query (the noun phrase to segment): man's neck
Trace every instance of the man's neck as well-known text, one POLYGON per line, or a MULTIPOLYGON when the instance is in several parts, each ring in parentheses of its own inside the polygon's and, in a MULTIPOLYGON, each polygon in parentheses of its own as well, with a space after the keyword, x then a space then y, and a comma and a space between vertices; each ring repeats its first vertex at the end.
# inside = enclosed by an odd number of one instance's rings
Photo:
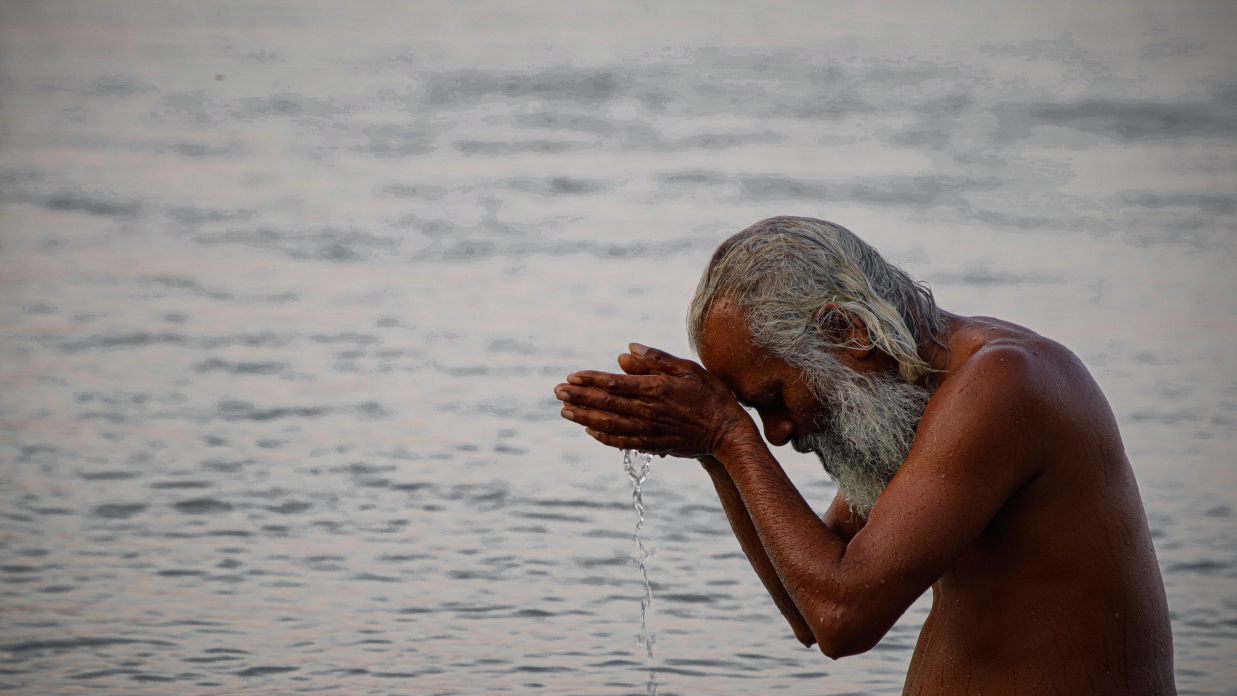
POLYGON ((968 322, 967 318, 942 310, 940 311, 944 319, 945 328, 940 338, 940 343, 931 342, 920 348, 920 357, 929 365, 932 370, 926 378, 928 387, 935 389, 949 371, 951 358, 951 350, 956 335, 968 322))

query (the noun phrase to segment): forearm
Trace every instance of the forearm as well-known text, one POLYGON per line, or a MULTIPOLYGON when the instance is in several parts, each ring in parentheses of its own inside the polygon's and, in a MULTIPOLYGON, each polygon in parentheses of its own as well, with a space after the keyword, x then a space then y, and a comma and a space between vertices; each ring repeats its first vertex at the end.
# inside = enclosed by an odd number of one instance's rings
POLYGON ((841 568, 846 542, 836 534, 815 514, 765 445, 759 433, 735 432, 717 451, 716 458, 722 464, 740 500, 775 576, 823 651, 831 656, 861 651, 851 642, 857 634, 855 624, 864 622, 866 617, 855 614, 849 591, 851 583, 843 582, 841 568))
POLYGON ((705 457, 700 460, 703 467, 710 476, 732 529, 743 551, 775 603, 791 627, 796 638, 807 647, 815 642, 815 637, 790 596, 769 559, 741 497, 729 474, 721 463, 713 457, 705 457))

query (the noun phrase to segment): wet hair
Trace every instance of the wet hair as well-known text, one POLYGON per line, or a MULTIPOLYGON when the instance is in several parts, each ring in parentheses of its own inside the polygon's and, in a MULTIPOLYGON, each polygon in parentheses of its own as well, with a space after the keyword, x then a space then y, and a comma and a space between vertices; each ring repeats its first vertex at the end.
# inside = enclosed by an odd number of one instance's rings
POLYGON ((814 347, 879 349, 897 360, 901 378, 917 382, 932 370, 919 354, 919 347, 934 344, 943 347, 944 320, 929 288, 883 258, 875 249, 838 224, 811 218, 782 216, 763 220, 730 237, 717 248, 702 276, 688 314, 688 333, 694 349, 711 306, 724 297, 740 306, 755 344, 793 365, 801 365, 814 347), (864 323, 871 343, 863 347, 845 339, 850 318, 842 312, 824 312, 826 305, 834 305, 864 323))

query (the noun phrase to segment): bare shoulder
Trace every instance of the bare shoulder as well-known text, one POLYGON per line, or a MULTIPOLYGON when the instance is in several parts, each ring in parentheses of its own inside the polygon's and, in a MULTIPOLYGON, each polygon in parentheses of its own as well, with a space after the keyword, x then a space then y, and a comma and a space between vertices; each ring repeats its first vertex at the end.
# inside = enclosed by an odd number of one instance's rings
POLYGON ((941 383, 942 389, 954 382, 953 388, 974 387, 969 382, 980 381, 996 388, 1011 389, 1010 396, 1029 396, 1045 388, 1055 393, 1067 385, 1077 386, 1095 386, 1080 359, 1064 345, 1017 324, 988 317, 972 317, 950 346, 951 352, 947 376, 941 383))
POLYGON ((1080 441, 1075 436, 1086 430, 1088 440, 1095 437, 1119 438, 1112 413, 1100 389, 1078 357, 1064 345, 1018 325, 985 317, 973 317, 951 338, 949 367, 925 413, 924 420, 929 426, 936 420, 949 421, 960 418, 974 421, 981 430, 995 431, 1019 446, 1032 446, 1042 455, 1080 441), (1029 435, 1030 442, 1021 441, 1029 435))
MULTIPOLYGON (((910 454, 884 494, 890 498, 906 495, 912 504, 919 504, 918 497, 926 491, 939 501, 949 498, 944 488, 959 484, 958 500, 967 499, 975 518, 965 538, 973 538, 1014 490, 1036 474, 1049 458, 1049 443, 1057 439, 1060 408, 1053 407, 1063 372, 1075 358, 1063 347, 1019 326, 983 319, 968 319, 958 323, 950 335, 948 361, 941 380, 931 396, 919 424, 910 454), (905 482, 916 482, 903 492, 905 482)), ((957 520, 970 514, 958 514, 958 506, 949 514, 957 520)))

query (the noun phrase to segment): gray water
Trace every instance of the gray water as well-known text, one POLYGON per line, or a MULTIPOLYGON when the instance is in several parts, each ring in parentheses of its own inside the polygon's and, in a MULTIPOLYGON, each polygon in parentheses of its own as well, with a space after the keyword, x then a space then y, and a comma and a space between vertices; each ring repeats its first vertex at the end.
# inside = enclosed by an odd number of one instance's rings
MULTIPOLYGON (((1234 10, 1230 3, 1032 3, 987 10, 968 3, 838 4, 576 4, 190 3, 89 2, 0 4, 0 653, 0 688, 21 693, 639 693, 648 687, 648 655, 632 639, 644 582, 633 570, 631 488, 610 451, 561 418, 551 388, 574 369, 609 368, 631 340, 690 356, 682 320, 701 267, 723 237, 770 214, 811 214, 847 225, 932 287, 946 310, 1012 319, 1067 344, 1088 364, 1113 404, 1144 497, 1169 596, 1182 694, 1234 694, 1237 635, 1234 464, 1237 145, 1234 10)), ((643 493, 650 514, 641 535, 655 542, 656 678, 661 694, 898 693, 928 600, 921 598, 873 652, 835 662, 797 644, 737 547, 707 477, 695 463, 666 458, 643 493)), ((809 501, 823 511, 835 491, 811 456, 777 452, 809 501)))

